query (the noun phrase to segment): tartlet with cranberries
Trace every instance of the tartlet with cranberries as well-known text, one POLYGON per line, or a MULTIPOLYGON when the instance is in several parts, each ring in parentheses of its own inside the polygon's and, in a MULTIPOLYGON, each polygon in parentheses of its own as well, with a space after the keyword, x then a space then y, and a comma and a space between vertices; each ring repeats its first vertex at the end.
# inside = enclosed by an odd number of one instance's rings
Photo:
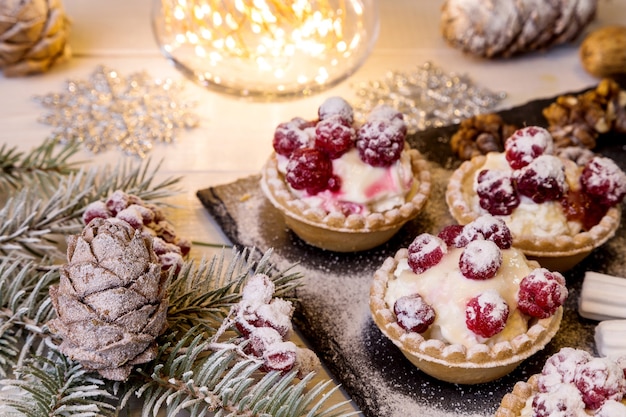
POLYGON ((517 382, 512 391, 504 396, 494 417, 542 417, 561 416, 584 417, 591 415, 598 417, 622 417, 626 415, 626 357, 614 359, 603 357, 594 357, 586 351, 565 346, 547 360, 541 372, 532 376, 526 381, 517 382))
POLYGON ((351 105, 340 97, 330 97, 319 106, 317 120, 307 120, 298 117, 278 125, 273 138, 274 151, 263 168, 260 184, 265 195, 272 205, 284 215, 286 226, 308 244, 331 251, 348 252, 371 249, 389 240, 404 224, 417 216, 425 204, 430 193, 431 179, 426 161, 418 151, 409 147, 406 142, 407 129, 402 114, 387 106, 375 107, 363 123, 356 123, 351 105))
POLYGON ((476 384, 498 379, 515 369, 522 361, 545 347, 559 329, 563 312, 563 304, 568 294, 563 276, 558 272, 552 272, 527 259, 523 253, 512 246, 512 237, 505 223, 491 215, 485 215, 464 226, 457 225, 447 226, 436 236, 428 233, 419 234, 408 247, 398 250, 394 257, 389 257, 375 273, 370 290, 370 309, 375 323, 415 366, 427 374, 444 381, 462 384, 476 384))
POLYGON ((494 152, 472 158, 453 172, 446 190, 446 200, 451 214, 461 224, 467 224, 483 214, 488 213, 504 220, 511 230, 514 246, 549 269, 564 271, 569 269, 579 262, 593 250, 614 236, 621 219, 621 203, 626 193, 626 175, 611 159, 586 151, 556 150, 550 133, 541 127, 531 126, 516 131, 505 143, 505 151, 501 153, 494 152))

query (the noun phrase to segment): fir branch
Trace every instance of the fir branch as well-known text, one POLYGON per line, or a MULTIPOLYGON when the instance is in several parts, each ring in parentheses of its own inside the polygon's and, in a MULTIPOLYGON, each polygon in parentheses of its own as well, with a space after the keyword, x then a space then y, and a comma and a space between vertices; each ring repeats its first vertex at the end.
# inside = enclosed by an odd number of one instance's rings
POLYGON ((11 188, 15 189, 22 188, 24 183, 39 183, 46 182, 53 178, 58 178, 76 171, 80 162, 70 162, 71 158, 79 151, 79 142, 71 142, 59 147, 58 140, 48 139, 28 153, 20 152, 17 147, 9 147, 4 143, 0 148, 0 188, 11 188))
POLYGON ((28 360, 24 365, 17 368, 15 379, 5 380, 0 381, 5 388, 0 392, 0 415, 7 416, 40 417, 63 416, 104 417, 116 415, 116 408, 112 403, 118 399, 106 390, 104 381, 95 377, 76 363, 71 362, 63 355, 51 349, 49 357, 36 357, 28 360))

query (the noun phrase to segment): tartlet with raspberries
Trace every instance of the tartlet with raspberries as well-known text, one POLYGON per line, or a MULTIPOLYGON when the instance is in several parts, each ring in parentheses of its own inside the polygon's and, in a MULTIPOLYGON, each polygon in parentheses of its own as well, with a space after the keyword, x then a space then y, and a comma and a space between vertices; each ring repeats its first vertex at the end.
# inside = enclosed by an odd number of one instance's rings
POLYGON ((626 175, 613 160, 580 148, 555 149, 552 136, 546 129, 536 126, 530 126, 518 130, 506 140, 504 153, 493 152, 473 158, 465 162, 453 172, 446 190, 446 199, 451 215, 461 224, 467 224, 483 214, 488 213, 504 220, 511 230, 514 245, 547 268, 562 271, 572 268, 592 251, 614 236, 621 219, 621 204, 626 194, 626 175))
POLYGON ((390 239, 403 225, 417 216, 425 204, 430 193, 431 179, 426 161, 418 151, 409 147, 406 141, 407 128, 402 114, 388 106, 382 105, 373 109, 362 123, 355 121, 352 106, 341 97, 330 97, 319 106, 317 120, 308 120, 298 117, 278 125, 273 138, 273 152, 262 170, 261 188, 272 205, 284 215, 286 226, 307 243, 318 248, 340 252, 362 251, 376 247, 390 239))
POLYGON ((521 251, 511 246, 513 239, 504 221, 490 215, 485 215, 464 226, 451 225, 444 228, 436 235, 425 233, 418 235, 408 247, 398 250, 393 257, 388 257, 375 273, 370 289, 370 310, 375 323, 412 363, 425 373, 443 381, 462 384, 482 383, 498 379, 515 369, 522 361, 544 348, 558 331, 562 318, 564 302, 568 294, 564 277, 558 272, 552 272, 527 259, 521 251))

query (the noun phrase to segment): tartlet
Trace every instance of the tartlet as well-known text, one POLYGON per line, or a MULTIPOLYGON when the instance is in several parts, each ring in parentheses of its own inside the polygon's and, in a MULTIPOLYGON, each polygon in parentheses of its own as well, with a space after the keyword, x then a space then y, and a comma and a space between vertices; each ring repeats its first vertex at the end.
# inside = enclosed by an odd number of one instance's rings
MULTIPOLYGON (((427 162, 418 151, 409 147, 405 142, 406 128, 400 114, 384 106, 376 109, 364 124, 360 125, 352 120, 352 108, 342 99, 332 98, 323 103, 319 111, 320 119, 308 122, 298 118, 280 125, 276 133, 283 129, 278 141, 275 136, 273 152, 262 169, 260 186, 270 203, 283 214, 286 226, 307 243, 318 248, 339 252, 363 251, 380 245, 390 239, 405 224, 416 217, 427 202, 431 187, 431 178, 427 162), (342 184, 356 183, 349 176, 364 176, 374 171, 379 179, 387 177, 401 178, 393 181, 402 184, 392 196, 373 203, 366 201, 354 201, 342 196, 356 193, 341 190, 342 184), (366 130, 368 125, 378 123, 395 132, 394 156, 387 161, 364 161, 362 149, 358 149, 363 131, 367 134, 377 129, 366 130), (333 171, 328 180, 322 180, 322 185, 313 189, 291 180, 289 168, 297 156, 308 152, 307 157, 329 159, 333 171), (339 151, 333 148, 334 154, 319 145, 320 130, 329 137, 327 141, 335 141, 338 135, 345 134, 346 138, 339 151), (292 137, 300 135, 294 148, 285 151, 286 137, 292 137), (339 175, 335 164, 341 164, 343 171, 339 175), (332 125, 324 130, 321 124, 332 125), (385 200, 393 201, 388 205, 385 200)), ((312 173, 313 178, 318 178, 317 173, 312 173)))
MULTIPOLYGON (((492 381, 508 374, 524 360, 544 348, 557 332, 561 323, 563 311, 562 303, 567 296, 564 279, 558 272, 553 273, 541 268, 536 262, 527 260, 521 251, 511 247, 498 241, 499 237, 482 233, 498 221, 489 215, 456 231, 459 236, 471 236, 464 242, 443 237, 444 230, 436 238, 427 234, 419 235, 409 247, 398 250, 394 256, 387 258, 375 274, 370 289, 370 308, 373 319, 384 335, 390 339, 412 363, 425 373, 443 381, 461 384, 474 384, 492 381), (465 254, 483 246, 493 248, 492 240, 500 249, 501 263, 487 275, 470 278, 462 264, 465 254), (545 281, 550 283, 540 288, 554 292, 546 298, 553 304, 539 308, 525 295, 521 295, 520 288, 528 294, 529 289, 545 281), (429 306, 434 317, 421 323, 419 317, 427 316, 423 307, 417 308, 418 313, 406 309, 402 303, 416 299, 429 306), (433 263, 433 248, 438 246, 445 252, 434 265, 425 270, 415 266, 415 260, 433 263), (476 305, 486 306, 494 298, 493 308, 478 312, 476 305), (492 311, 503 311, 498 302, 507 304, 506 313, 499 316, 492 311), (425 254, 412 248, 429 248, 425 254), (408 310, 409 320, 405 319, 408 310)), ((502 229, 507 227, 502 223, 497 223, 502 229)), ((482 254, 475 259, 487 259, 482 254)))
MULTIPOLYGON (((461 224, 467 224, 486 212, 501 217, 511 228, 513 235, 513 245, 548 269, 562 271, 570 269, 582 260, 594 249, 602 245, 614 235, 621 221, 621 202, 626 191, 626 177, 613 162, 606 158, 591 154, 578 162, 553 152, 550 134, 544 129, 533 126, 519 130, 506 141, 510 143, 513 139, 532 140, 537 137, 543 137, 545 149, 530 155, 533 144, 527 144, 519 147, 528 152, 525 165, 512 167, 508 151, 477 156, 463 163, 451 175, 446 191, 446 201, 451 215, 461 224), (530 193, 525 190, 527 195, 517 196, 520 178, 532 169, 531 164, 540 165, 546 161, 561 168, 553 175, 561 177, 562 189, 550 195, 554 187, 538 191, 533 183, 535 195, 529 197, 530 193), (583 173, 592 165, 610 166, 611 174, 618 179, 611 184, 613 190, 592 196, 588 187, 581 185, 583 173), (490 180, 493 184, 497 181, 510 181, 512 183, 486 190, 498 200, 493 211, 478 194, 478 181, 484 171, 503 173, 499 179, 495 174, 490 180), (512 226, 517 213, 525 214, 527 223, 536 228, 531 230, 526 226, 517 228, 512 226), (553 231, 548 229, 538 232, 540 226, 562 224, 561 229, 553 231), (602 195, 613 195, 610 201, 601 200, 602 195)), ((547 175, 548 180, 554 180, 547 175)))

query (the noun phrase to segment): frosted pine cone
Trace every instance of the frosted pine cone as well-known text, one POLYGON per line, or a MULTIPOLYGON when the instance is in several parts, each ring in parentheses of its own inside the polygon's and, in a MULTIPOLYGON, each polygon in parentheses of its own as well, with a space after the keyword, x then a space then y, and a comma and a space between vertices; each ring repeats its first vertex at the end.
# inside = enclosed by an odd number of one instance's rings
POLYGON ((155 340, 165 330, 168 301, 166 290, 167 273, 162 272, 157 256, 152 248, 152 240, 134 229, 126 222, 113 218, 109 219, 94 219, 84 229, 81 235, 68 237, 67 263, 61 268, 60 284, 50 288, 50 296, 58 317, 48 323, 51 330, 63 339, 59 350, 72 359, 81 363, 85 368, 98 371, 104 378, 121 381, 128 378, 133 365, 144 363, 155 358, 157 348, 155 340))
POLYGON ((0 2, 0 66, 5 76, 19 76, 45 72, 58 60, 69 55, 69 48, 66 43, 69 35, 69 22, 63 10, 60 0, 6 0, 0 2))

